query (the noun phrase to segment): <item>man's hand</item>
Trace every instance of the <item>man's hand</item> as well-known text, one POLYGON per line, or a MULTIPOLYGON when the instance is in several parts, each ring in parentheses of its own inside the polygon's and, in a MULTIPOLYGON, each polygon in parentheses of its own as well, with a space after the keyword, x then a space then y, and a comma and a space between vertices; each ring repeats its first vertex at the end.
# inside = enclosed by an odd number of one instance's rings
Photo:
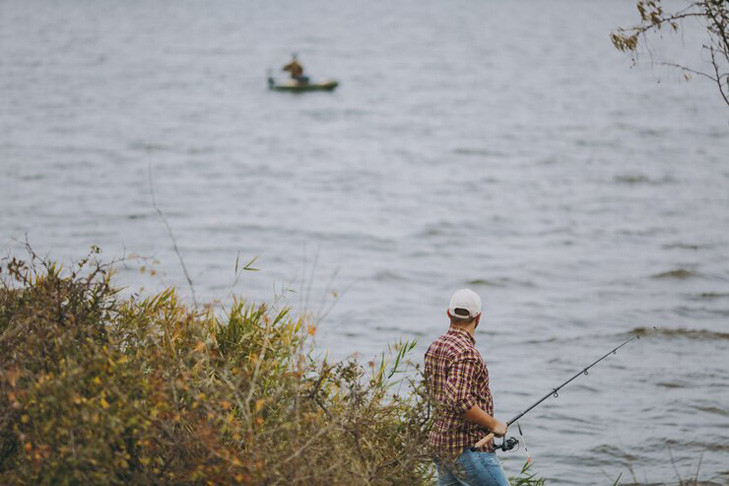
POLYGON ((496 419, 493 419, 493 424, 490 429, 493 434, 497 437, 503 437, 507 432, 508 427, 507 424, 496 419))
POLYGON ((497 437, 503 437, 506 433, 508 428, 507 424, 496 419, 486 413, 479 406, 475 405, 464 413, 465 418, 470 421, 478 424, 489 429, 491 432, 479 441, 476 445, 477 448, 483 447, 496 436, 497 437))
POLYGON ((479 448, 484 446, 490 442, 495 437, 504 437, 509 426, 505 423, 491 417, 490 425, 488 426, 491 432, 476 443, 475 447, 479 448))
POLYGON ((498 420, 489 415, 478 406, 475 405, 465 412, 464 416, 467 420, 478 424, 490 430, 496 437, 502 437, 506 434, 508 426, 505 423, 498 420))

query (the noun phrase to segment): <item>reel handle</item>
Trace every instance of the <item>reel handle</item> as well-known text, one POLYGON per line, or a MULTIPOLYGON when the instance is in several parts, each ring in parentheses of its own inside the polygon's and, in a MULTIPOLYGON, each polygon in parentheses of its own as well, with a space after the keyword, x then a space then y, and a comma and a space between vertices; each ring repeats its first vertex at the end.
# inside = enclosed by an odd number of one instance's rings
POLYGON ((505 438, 503 440, 503 442, 499 448, 503 451, 509 451, 513 449, 519 445, 519 440, 514 437, 505 438))
MULTIPOLYGON (((512 437, 508 438, 504 437, 501 445, 494 444, 494 449, 500 449, 503 451, 508 451, 513 449, 517 446, 519 442, 516 438, 512 437)), ((494 434, 490 433, 475 444, 475 448, 479 448, 487 444, 490 440, 494 438, 494 434)))

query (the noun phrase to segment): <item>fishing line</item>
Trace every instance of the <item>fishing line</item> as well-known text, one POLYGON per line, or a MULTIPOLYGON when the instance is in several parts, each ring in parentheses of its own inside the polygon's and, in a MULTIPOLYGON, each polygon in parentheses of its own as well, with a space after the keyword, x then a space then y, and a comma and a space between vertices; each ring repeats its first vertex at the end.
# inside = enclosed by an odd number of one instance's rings
POLYGON ((521 426, 519 422, 517 422, 517 426, 520 437, 520 442, 523 443, 524 447, 524 451, 527 458, 527 462, 530 464, 532 463, 532 459, 528 452, 528 449, 526 440, 523 434, 521 426))

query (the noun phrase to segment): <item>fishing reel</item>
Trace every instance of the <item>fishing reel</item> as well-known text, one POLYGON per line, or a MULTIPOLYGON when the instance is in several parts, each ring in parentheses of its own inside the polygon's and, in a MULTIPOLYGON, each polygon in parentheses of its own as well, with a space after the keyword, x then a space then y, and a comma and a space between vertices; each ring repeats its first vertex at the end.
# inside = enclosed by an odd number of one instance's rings
POLYGON ((519 444, 519 440, 514 437, 510 437, 508 438, 504 437, 501 444, 494 443, 494 448, 498 450, 505 451, 509 451, 517 448, 519 444))

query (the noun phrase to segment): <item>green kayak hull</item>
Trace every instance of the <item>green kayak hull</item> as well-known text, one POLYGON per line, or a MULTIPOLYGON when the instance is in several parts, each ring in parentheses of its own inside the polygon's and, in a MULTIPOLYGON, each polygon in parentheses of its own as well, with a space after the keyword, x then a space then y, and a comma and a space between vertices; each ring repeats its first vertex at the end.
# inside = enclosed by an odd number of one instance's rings
POLYGON ((339 84, 339 82, 335 80, 329 80, 321 82, 305 83, 301 83, 294 80, 286 80, 281 82, 277 82, 270 77, 268 81, 269 85, 269 89, 276 91, 293 92, 327 91, 331 91, 337 88, 339 84))

